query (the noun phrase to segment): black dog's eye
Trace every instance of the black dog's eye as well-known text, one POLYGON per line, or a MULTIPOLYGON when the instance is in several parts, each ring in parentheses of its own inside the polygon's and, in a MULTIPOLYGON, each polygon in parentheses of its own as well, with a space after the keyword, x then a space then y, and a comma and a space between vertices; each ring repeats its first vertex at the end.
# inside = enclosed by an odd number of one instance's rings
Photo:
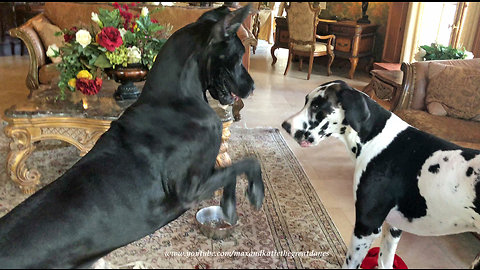
POLYGON ((311 111, 314 112, 318 112, 320 110, 320 106, 316 104, 312 104, 311 107, 311 111))

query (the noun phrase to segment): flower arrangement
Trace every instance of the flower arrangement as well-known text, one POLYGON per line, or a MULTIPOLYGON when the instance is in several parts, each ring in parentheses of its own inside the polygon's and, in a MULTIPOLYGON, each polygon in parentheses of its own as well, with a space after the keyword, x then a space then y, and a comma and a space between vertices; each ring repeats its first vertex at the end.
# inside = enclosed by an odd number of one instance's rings
MULTIPOLYGON (((133 66, 141 66, 150 69, 153 65, 157 54, 165 42, 172 28, 161 25, 156 20, 151 19, 148 8, 143 7, 140 14, 134 15, 127 4, 120 5, 114 2, 115 9, 111 11, 99 8, 99 13, 92 12, 91 20, 98 25, 99 30, 95 31, 93 24, 90 30, 74 27, 55 34, 63 35, 65 43, 63 47, 50 46, 47 51, 47 56, 52 57, 60 56, 62 60, 57 66, 60 72, 60 78, 59 85, 61 98, 65 99, 65 89, 72 91, 78 90, 87 95, 95 95, 100 91, 103 82, 102 78, 105 74, 104 70, 109 68, 133 66)), ((131 7, 136 5, 132 2, 131 7)))
POLYGON ((451 47, 451 46, 446 47, 440 44, 435 43, 431 43, 431 46, 423 45, 419 47, 419 50, 415 56, 415 60, 418 61, 440 60, 451 59, 469 59, 473 58, 473 54, 470 52, 465 50, 464 48, 459 50, 451 47))

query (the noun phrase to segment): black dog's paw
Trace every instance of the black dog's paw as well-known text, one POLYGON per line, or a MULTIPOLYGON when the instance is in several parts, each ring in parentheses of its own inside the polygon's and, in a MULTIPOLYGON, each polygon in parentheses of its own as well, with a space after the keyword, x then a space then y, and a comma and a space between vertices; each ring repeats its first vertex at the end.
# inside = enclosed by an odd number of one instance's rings
POLYGON ((262 181, 260 181, 249 184, 249 188, 246 191, 246 196, 249 200, 252 205, 255 209, 255 210, 259 210, 262 206, 264 199, 264 186, 262 181))
POLYGON ((229 199, 225 200, 225 198, 222 198, 220 205, 222 209, 224 215, 228 223, 232 224, 233 225, 237 223, 238 217, 237 213, 236 212, 236 205, 234 200, 229 199))

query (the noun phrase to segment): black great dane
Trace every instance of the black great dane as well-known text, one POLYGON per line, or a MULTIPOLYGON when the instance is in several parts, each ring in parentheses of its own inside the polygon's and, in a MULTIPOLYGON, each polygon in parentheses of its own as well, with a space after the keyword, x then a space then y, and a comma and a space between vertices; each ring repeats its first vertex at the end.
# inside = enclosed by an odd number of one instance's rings
POLYGON ((235 32, 249 13, 249 7, 230 12, 228 8, 222 7, 203 14, 197 21, 179 30, 172 35, 159 53, 153 67, 149 73, 142 93, 138 99, 117 121, 113 121, 109 130, 102 135, 90 152, 76 163, 62 176, 24 201, 0 220, 0 268, 76 268, 89 267, 100 258, 115 249, 150 234, 178 217, 197 203, 212 196, 215 190, 224 187, 221 207, 231 223, 236 222, 235 195, 236 176, 245 173, 249 181, 246 196, 257 210, 263 204, 264 192, 260 165, 256 159, 242 160, 227 168, 215 169, 215 162, 221 142, 222 124, 219 118, 207 103, 205 97, 206 90, 222 104, 232 104, 235 96, 246 97, 254 90, 254 82, 242 64, 244 47, 235 32))
MULTIPOLYGON (((321 85, 306 96, 305 105, 301 111, 285 121, 282 126, 302 146, 306 147, 316 145, 325 138, 330 136, 338 138, 345 144, 355 164, 353 185, 356 213, 356 220, 350 245, 343 268, 356 268, 360 266, 372 243, 382 232, 382 225, 385 221, 378 262, 379 268, 392 268, 396 248, 403 231, 425 236, 433 236, 467 232, 480 232, 480 151, 461 147, 412 127, 394 114, 384 109, 365 94, 349 86, 344 81, 333 81, 321 85)), ((473 264, 479 267, 478 259, 473 264)))

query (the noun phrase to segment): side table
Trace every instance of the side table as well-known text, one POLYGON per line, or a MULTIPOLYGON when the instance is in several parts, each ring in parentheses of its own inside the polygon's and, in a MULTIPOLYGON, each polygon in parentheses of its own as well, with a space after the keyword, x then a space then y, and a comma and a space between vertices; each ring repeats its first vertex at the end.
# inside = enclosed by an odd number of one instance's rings
POLYGON ((402 84, 403 76, 403 72, 399 70, 373 70, 369 73, 373 76, 370 82, 363 90, 367 95, 381 105, 381 106, 390 111, 394 111, 398 103, 401 93, 402 84))
MULTIPOLYGON (((31 100, 13 106, 5 111, 4 119, 8 124, 3 131, 11 139, 10 148, 6 163, 6 172, 24 193, 29 194, 34 193, 40 183, 41 174, 36 168, 27 168, 26 161, 35 149, 35 143, 45 140, 60 140, 70 143, 80 150, 80 156, 87 154, 102 134, 110 128, 110 123, 119 118, 125 109, 135 102, 135 100, 117 101, 112 97, 116 87, 107 87, 94 96, 84 96, 78 92, 67 92, 67 98, 63 100, 57 100, 58 90, 54 88, 46 90, 31 100)), ((227 142, 230 136, 229 128, 233 121, 231 110, 221 110, 212 106, 222 120, 223 124, 222 137, 222 144, 216 162, 216 166, 227 166, 232 163, 227 151, 228 147, 227 142)))

